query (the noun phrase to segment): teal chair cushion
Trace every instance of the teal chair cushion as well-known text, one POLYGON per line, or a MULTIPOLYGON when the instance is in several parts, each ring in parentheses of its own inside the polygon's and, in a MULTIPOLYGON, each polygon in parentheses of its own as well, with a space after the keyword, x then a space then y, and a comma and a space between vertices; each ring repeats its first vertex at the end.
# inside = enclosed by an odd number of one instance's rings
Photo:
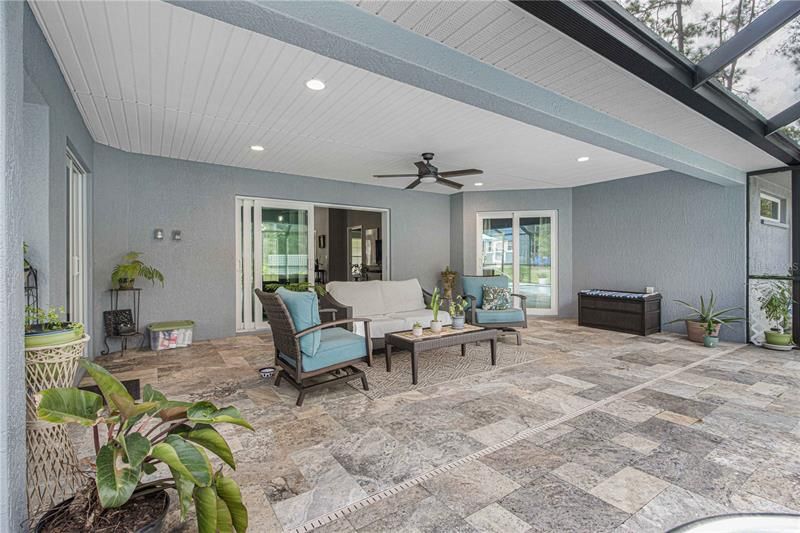
POLYGON ((523 310, 518 308, 510 308, 512 309, 500 310, 486 310, 480 309, 476 310, 476 319, 477 323, 482 324, 505 323, 524 322, 525 318, 523 310))
MULTIPOLYGON (((298 292, 279 287, 276 292, 286 306, 292 319, 296 332, 321 324, 319 313, 319 306, 317 293, 308 291, 298 292)), ((309 357, 315 357, 318 351, 321 340, 321 332, 315 332, 299 338, 301 353, 309 357)))
MULTIPOLYGON (((366 343, 365 338, 342 328, 334 327, 321 331, 321 339, 319 349, 314 357, 302 356, 302 371, 308 372, 367 356, 366 343)), ((294 368, 294 359, 281 353, 280 358, 294 368)))
POLYGON ((462 276, 463 291, 465 295, 470 295, 476 297, 476 307, 480 308, 483 304, 483 285, 493 287, 508 288, 510 280, 507 276, 501 275, 499 276, 462 276))

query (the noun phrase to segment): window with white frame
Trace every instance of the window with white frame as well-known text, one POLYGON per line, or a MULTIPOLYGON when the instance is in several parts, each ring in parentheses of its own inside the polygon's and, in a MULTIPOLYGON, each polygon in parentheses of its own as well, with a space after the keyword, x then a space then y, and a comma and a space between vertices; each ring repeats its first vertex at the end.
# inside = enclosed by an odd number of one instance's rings
POLYGON ((760 217, 762 221, 777 223, 785 223, 785 200, 774 195, 762 192, 760 194, 760 217))

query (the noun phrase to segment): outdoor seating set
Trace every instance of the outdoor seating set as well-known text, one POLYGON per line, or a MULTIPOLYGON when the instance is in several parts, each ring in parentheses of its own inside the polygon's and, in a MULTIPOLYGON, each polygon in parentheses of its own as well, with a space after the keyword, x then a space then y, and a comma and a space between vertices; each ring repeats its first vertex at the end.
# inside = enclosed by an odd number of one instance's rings
POLYGON ((266 313, 272 331, 278 372, 274 382, 277 387, 284 378, 299 391, 297 405, 301 407, 307 390, 338 382, 360 379, 364 390, 368 390, 367 375, 354 363, 363 362, 372 367, 374 349, 385 348, 386 371, 391 371, 392 348, 410 351, 413 385, 418 383, 418 356, 423 352, 461 345, 461 356, 466 356, 466 344, 489 341, 492 366, 496 364, 496 342, 498 334, 514 334, 519 345, 521 341, 517 327, 528 327, 524 295, 511 294, 508 288, 509 279, 504 276, 463 276, 464 297, 471 304, 467 310, 467 325, 458 330, 450 326, 450 315, 441 311, 438 318, 446 324, 440 332, 429 330, 432 313, 425 307, 430 301, 430 294, 422 290, 417 280, 355 282, 332 282, 327 285, 328 292, 320 298, 312 291, 295 292, 282 287, 271 293, 255 291, 266 313), (484 296, 497 292, 504 296, 508 302, 495 310, 484 296), (411 333, 413 323, 422 323, 426 328, 420 337, 411 333), (511 307, 511 297, 519 298, 520 307, 511 307), (320 302, 324 306, 320 314, 320 302))

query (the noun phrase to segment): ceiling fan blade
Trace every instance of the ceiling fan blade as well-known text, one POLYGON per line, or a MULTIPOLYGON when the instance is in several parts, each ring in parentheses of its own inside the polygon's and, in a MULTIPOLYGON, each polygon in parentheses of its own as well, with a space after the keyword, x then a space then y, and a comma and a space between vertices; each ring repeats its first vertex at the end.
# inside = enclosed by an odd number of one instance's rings
POLYGON ((419 175, 424 175, 431 174, 431 170, 426 163, 427 162, 419 161, 414 163, 415 165, 419 170, 419 175))
POLYGON ((464 176, 473 175, 483 174, 483 171, 478 169, 464 169, 462 170, 448 171, 439 173, 439 176, 447 178, 452 177, 464 176))
POLYGON ((388 178, 407 177, 416 177, 419 175, 417 174, 384 174, 382 175, 373 175, 373 177, 378 178, 388 178))
POLYGON ((452 181, 441 177, 441 175, 440 174, 438 178, 437 176, 437 183, 453 188, 459 190, 463 187, 463 185, 452 181))
POLYGON ((417 179, 406 187, 404 188, 407 190, 413 189, 417 187, 421 182, 421 181, 418 177, 417 179))

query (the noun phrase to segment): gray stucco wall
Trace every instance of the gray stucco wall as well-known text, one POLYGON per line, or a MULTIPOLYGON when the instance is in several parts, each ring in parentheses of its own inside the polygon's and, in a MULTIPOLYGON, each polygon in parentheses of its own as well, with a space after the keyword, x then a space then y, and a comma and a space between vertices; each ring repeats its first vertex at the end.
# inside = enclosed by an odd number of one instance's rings
POLYGON ((41 149, 49 143, 49 107, 44 105, 25 102, 23 113, 23 144, 24 154, 22 162, 22 179, 23 195, 22 221, 24 239, 28 245, 28 260, 38 269, 39 306, 45 309, 49 304, 49 269, 50 261, 49 192, 50 186, 49 151, 41 149))
POLYGON ((25 102, 46 107, 48 116, 48 128, 39 128, 35 131, 26 132, 26 139, 36 143, 25 150, 34 161, 25 162, 27 168, 40 168, 45 167, 49 169, 49 190, 41 191, 34 187, 25 187, 26 203, 43 201, 31 197, 43 193, 47 196, 48 210, 36 212, 39 220, 34 226, 26 225, 24 229, 25 239, 35 243, 45 239, 49 244, 49 249, 46 253, 32 247, 32 255, 45 258, 46 263, 36 265, 47 280, 48 293, 42 300, 52 305, 66 305, 67 289, 67 182, 65 177, 66 153, 68 145, 87 171, 92 171, 94 143, 86 127, 55 59, 29 6, 24 3, 24 40, 25 102), (46 227, 47 235, 41 233, 46 227))
POLYGON ((22 523, 27 517, 25 494, 25 387, 23 336, 23 288, 21 215, 22 197, 21 174, 23 151, 23 60, 22 55, 23 19, 23 4, 19 2, 0 2, 0 161, 3 165, 0 180, 0 531, 7 532, 23 531, 22 523))
POLYGON ((236 195, 385 208, 390 209, 392 279, 418 277, 423 285, 429 287, 437 280, 438 273, 449 261, 450 224, 449 198, 445 195, 398 190, 381 187, 265 172, 132 154, 96 144, 94 152, 94 325, 99 328, 103 310, 107 309, 111 270, 125 253, 132 250, 143 252, 145 261, 159 268, 168 280, 164 289, 145 286, 142 297, 142 323, 171 319, 191 319, 197 322, 195 333, 199 339, 229 336, 235 333, 235 262, 234 217, 236 195), (155 241, 152 237, 153 228, 163 228, 168 237, 175 228, 183 232, 183 241, 155 241))
POLYGON ((792 217, 791 208, 791 172, 783 172, 751 177, 749 193, 750 197, 749 207, 750 211, 750 273, 754 275, 786 275, 792 265, 791 230, 792 217), (760 195, 763 192, 781 200, 784 213, 784 219, 780 225, 761 220, 760 213, 760 195))
POLYGON ((460 231, 455 232, 451 244, 451 264, 453 269, 469 275, 476 274, 476 264, 477 214, 481 212, 508 211, 558 210, 558 284, 559 316, 573 316, 575 312, 574 298, 572 289, 573 275, 572 264, 573 218, 572 189, 545 189, 533 190, 461 193, 451 201, 451 207, 456 212, 450 214, 455 228, 456 221, 461 220, 460 231))
MULTIPOLYGON (((663 294, 662 317, 665 323, 685 314, 684 310, 674 299, 697 301, 700 295, 707 295, 713 290, 721 306, 745 306, 746 249, 745 186, 723 187, 670 171, 656 173, 575 188, 573 192, 573 230, 574 291, 589 288, 604 288, 640 290, 647 286, 654 286, 663 294)), ((724 328, 723 338, 739 341, 745 341, 744 326, 740 324, 731 329, 724 328)), ((665 326, 669 330, 683 331, 683 324, 665 326)))

